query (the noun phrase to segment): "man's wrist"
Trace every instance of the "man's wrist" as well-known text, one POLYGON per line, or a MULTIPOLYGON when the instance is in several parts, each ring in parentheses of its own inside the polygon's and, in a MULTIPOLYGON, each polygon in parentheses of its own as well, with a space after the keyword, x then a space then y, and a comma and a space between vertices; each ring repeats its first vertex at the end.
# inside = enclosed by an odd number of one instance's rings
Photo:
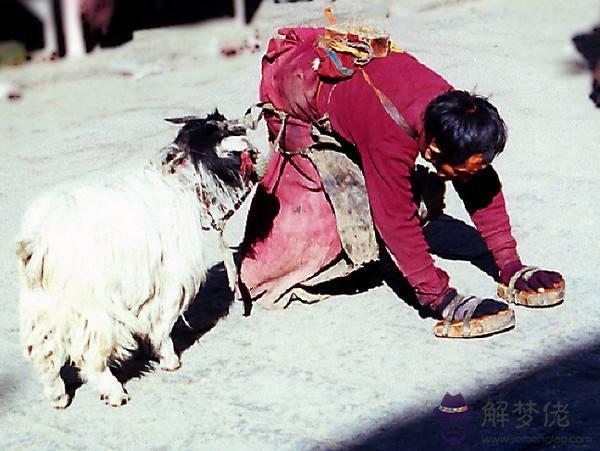
POLYGON ((432 303, 431 307, 441 320, 442 319, 444 310, 452 300, 456 297, 458 293, 456 289, 450 287, 441 295, 440 295, 439 299, 432 303))
POLYGON ((507 286, 514 274, 524 266, 520 260, 516 260, 506 264, 503 266, 500 272, 500 279, 503 284, 507 286))

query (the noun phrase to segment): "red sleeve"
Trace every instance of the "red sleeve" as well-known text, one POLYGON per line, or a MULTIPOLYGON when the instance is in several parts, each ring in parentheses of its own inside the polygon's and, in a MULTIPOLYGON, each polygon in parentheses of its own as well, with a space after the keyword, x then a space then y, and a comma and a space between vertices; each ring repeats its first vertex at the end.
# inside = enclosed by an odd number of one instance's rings
POLYGON ((336 85, 330 95, 326 111, 329 116, 332 128, 357 147, 361 157, 365 179, 375 225, 398 266, 416 292, 418 299, 425 305, 430 305, 444 296, 450 289, 448 285, 449 277, 445 272, 435 266, 422 233, 416 214, 417 208, 413 200, 409 175, 414 168, 418 151, 416 142, 412 139, 395 123, 384 109, 371 87, 357 74, 351 79, 336 85))

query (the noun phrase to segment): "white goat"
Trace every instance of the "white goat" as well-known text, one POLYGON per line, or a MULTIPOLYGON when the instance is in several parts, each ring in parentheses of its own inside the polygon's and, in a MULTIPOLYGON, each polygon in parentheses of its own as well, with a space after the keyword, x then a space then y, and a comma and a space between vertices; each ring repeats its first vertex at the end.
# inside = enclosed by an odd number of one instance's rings
POLYGON ((194 298, 209 268, 225 258, 228 275, 232 278, 232 255, 221 239, 223 223, 241 203, 251 188, 264 173, 272 147, 257 161, 257 152, 245 137, 245 126, 227 120, 216 111, 204 119, 186 118, 171 121, 185 124, 173 144, 162 150, 158 161, 127 177, 102 184, 92 184, 54 190, 39 197, 26 212, 17 248, 21 279, 21 336, 26 356, 41 370, 46 394, 57 408, 65 408, 70 401, 59 373, 62 366, 69 361, 79 368, 82 378, 92 383, 106 402, 113 406, 120 406, 130 400, 128 394, 110 371, 109 364, 125 360, 136 347, 136 337, 147 338, 156 351, 163 369, 174 370, 181 366, 169 335, 174 323, 194 298))

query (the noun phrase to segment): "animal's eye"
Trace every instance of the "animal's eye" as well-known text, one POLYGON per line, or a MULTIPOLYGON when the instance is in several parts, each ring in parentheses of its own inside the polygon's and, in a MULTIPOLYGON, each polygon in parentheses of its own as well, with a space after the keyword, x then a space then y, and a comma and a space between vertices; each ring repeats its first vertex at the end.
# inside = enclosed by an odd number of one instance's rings
POLYGON ((215 131, 224 130, 225 128, 225 123, 221 121, 211 120, 206 122, 206 129, 209 131, 215 131))

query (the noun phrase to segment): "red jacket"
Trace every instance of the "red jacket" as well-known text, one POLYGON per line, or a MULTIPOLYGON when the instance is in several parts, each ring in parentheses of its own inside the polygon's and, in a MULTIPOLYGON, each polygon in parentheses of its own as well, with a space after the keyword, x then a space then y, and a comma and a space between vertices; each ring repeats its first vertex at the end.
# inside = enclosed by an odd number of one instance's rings
MULTIPOLYGON (((453 88, 448 82, 407 53, 391 52, 387 57, 374 59, 363 68, 373 85, 390 100, 408 123, 418 134, 416 141, 390 117, 372 87, 358 69, 352 77, 333 80, 325 79, 316 72, 314 39, 323 33, 322 29, 308 29, 280 30, 288 38, 283 41, 272 40, 263 63, 263 78, 261 84, 261 100, 268 100, 294 117, 286 129, 284 145, 288 151, 302 150, 312 143, 307 124, 328 115, 333 129, 348 141, 356 146, 361 156, 368 193, 375 225, 399 267, 415 290, 420 301, 427 306, 439 302, 450 289, 448 275, 434 265, 417 218, 409 177, 424 141, 423 116, 428 103, 438 95, 453 88)), ((455 185, 464 201, 474 223, 494 256, 499 268, 510 262, 519 260, 497 174, 490 168, 466 184, 455 185), (469 183, 485 184, 496 188, 487 198, 481 196, 469 183)), ((279 125, 275 119, 269 123, 272 134, 277 132, 279 125)))

